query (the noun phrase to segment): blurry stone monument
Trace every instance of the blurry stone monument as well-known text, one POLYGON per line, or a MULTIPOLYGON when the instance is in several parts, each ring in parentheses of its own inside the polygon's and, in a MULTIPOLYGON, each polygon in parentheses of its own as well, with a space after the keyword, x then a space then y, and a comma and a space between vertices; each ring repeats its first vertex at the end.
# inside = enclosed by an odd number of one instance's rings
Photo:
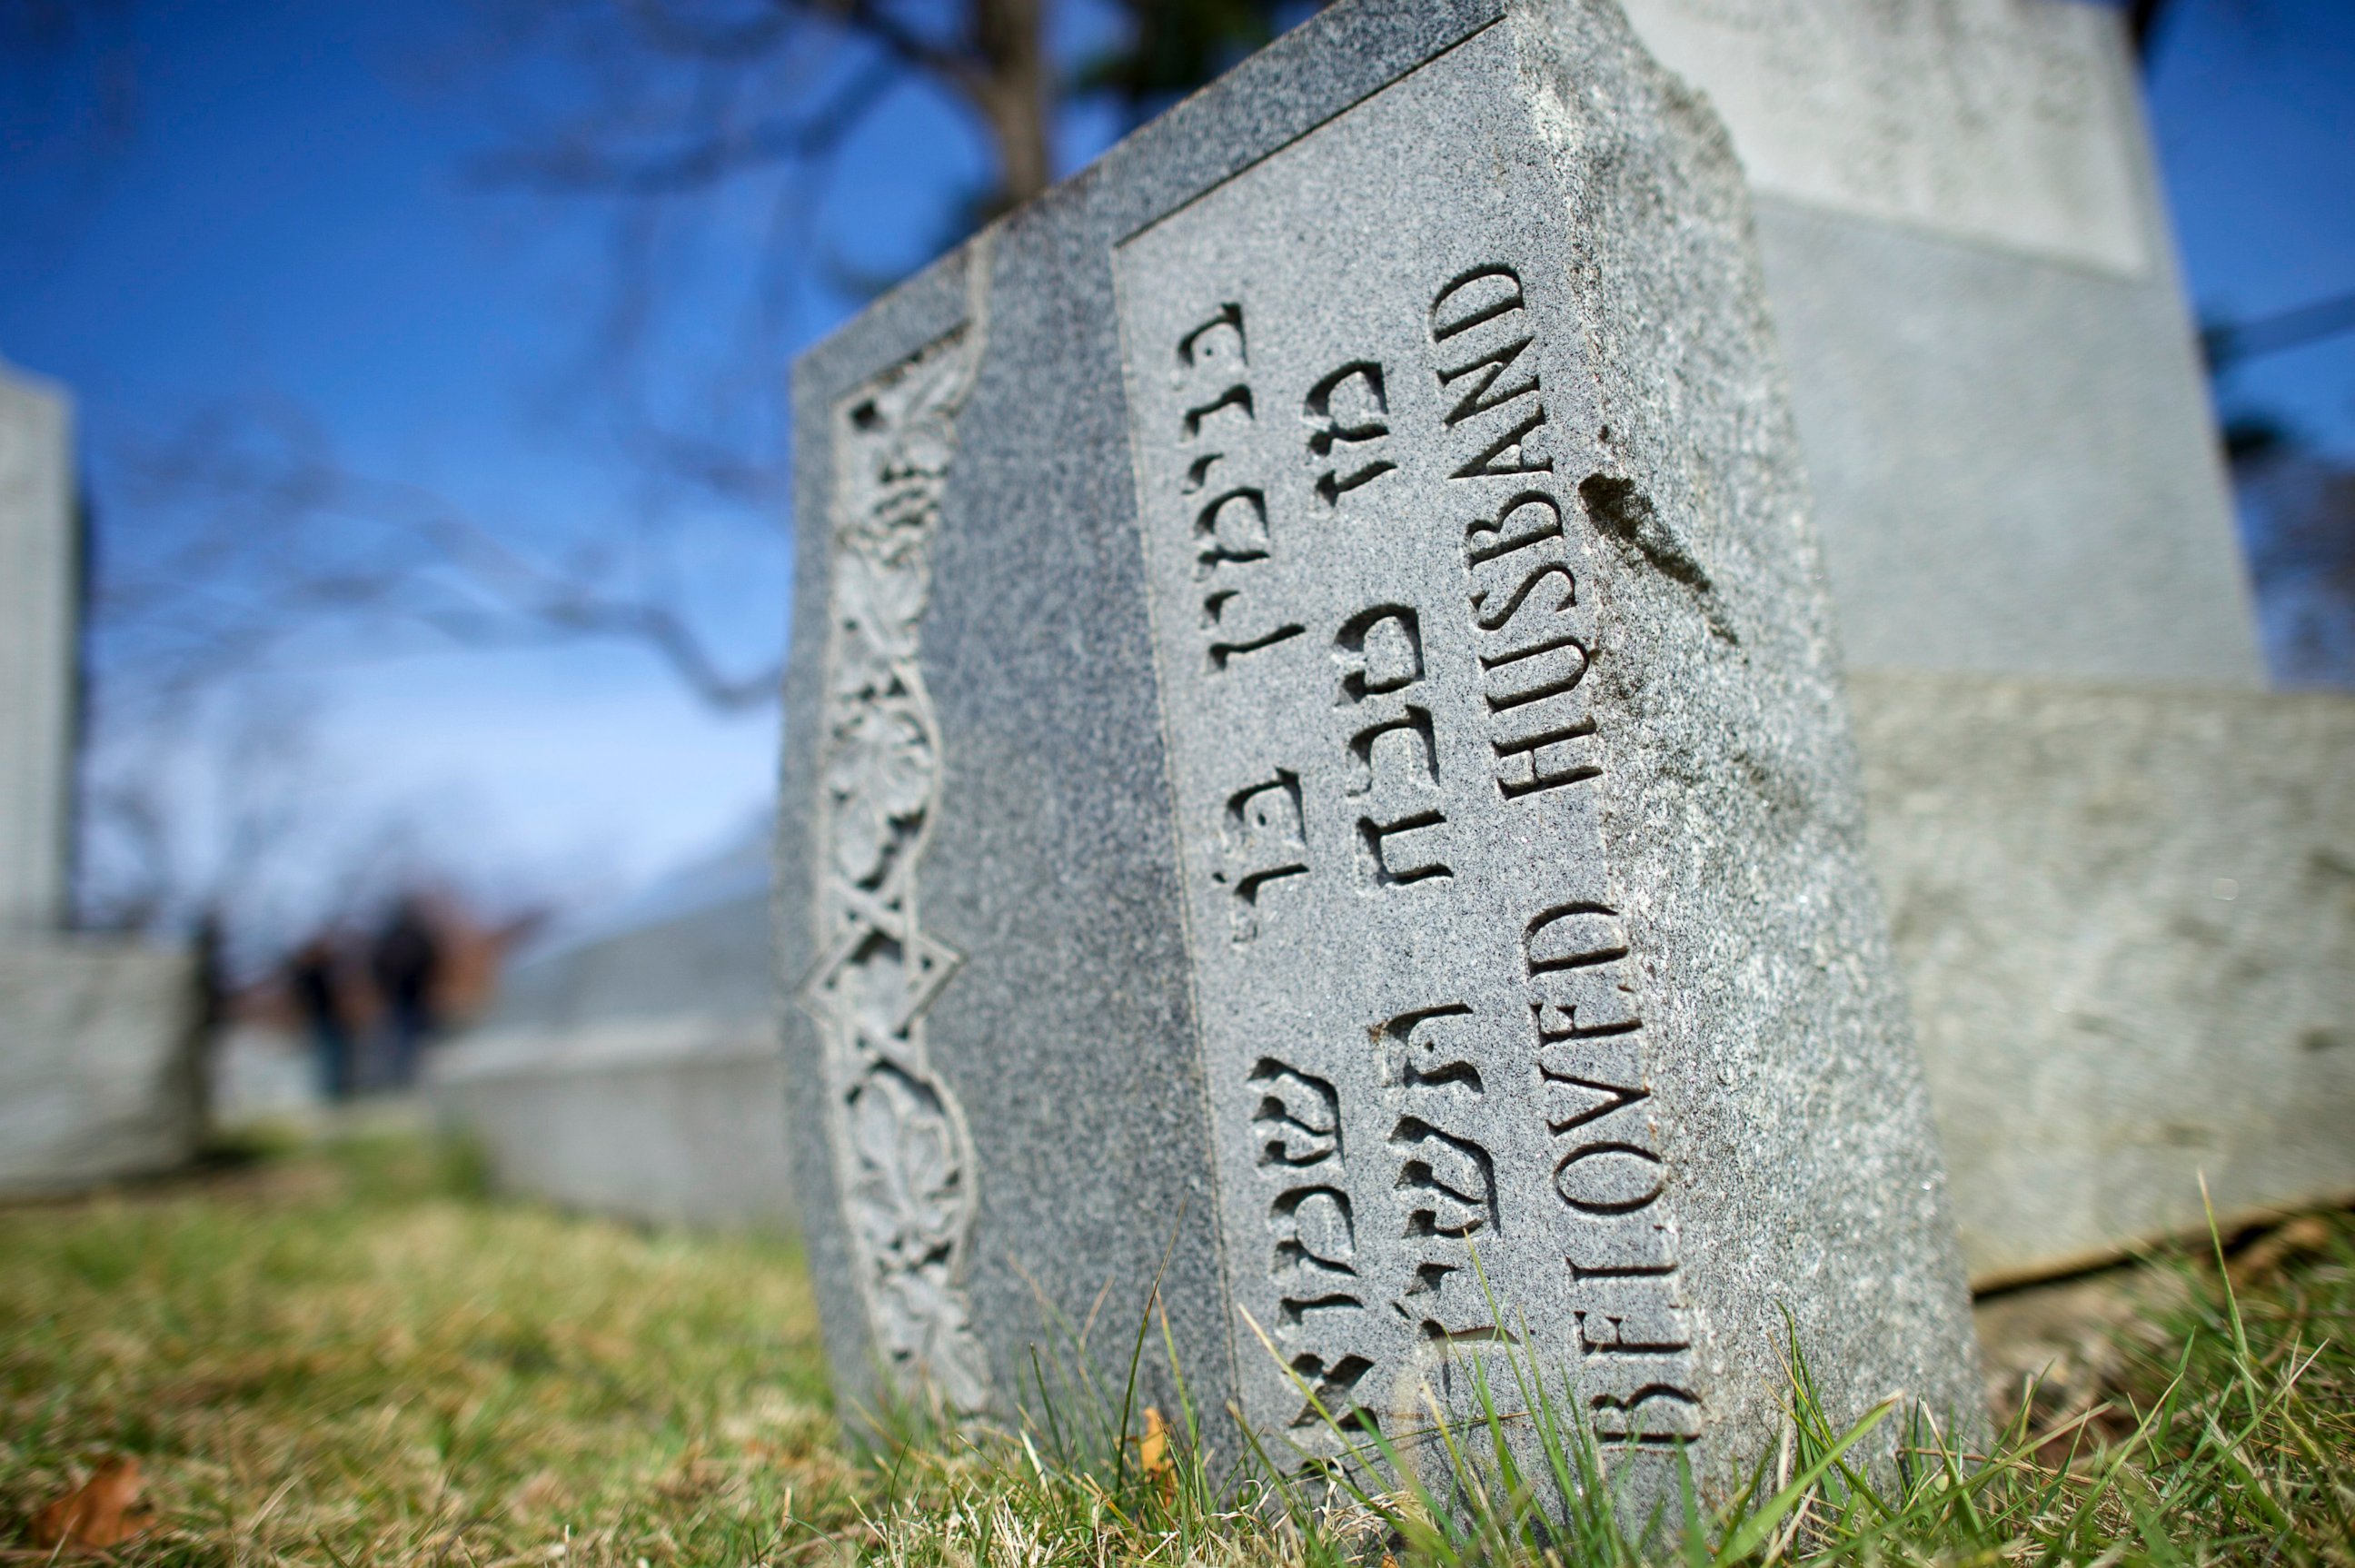
POLYGON ((0 1192, 42 1191, 170 1168, 190 1156, 202 1127, 189 1015, 194 982, 186 955, 67 932, 80 560, 69 402, 59 390, 0 368, 0 1192))
POLYGON ((433 1056, 430 1082, 439 1118, 481 1145, 498 1187, 573 1206, 656 1221, 780 1227, 789 1222, 791 1200, 768 908, 770 829, 767 821, 728 849, 532 945, 505 973, 490 1016, 433 1056))
POLYGON ((2355 1191, 2355 699, 2269 693, 2199 356, 2119 17, 2108 8, 2052 0, 1626 0, 1637 32, 1724 115, 1752 184, 1769 295, 1808 464, 1865 763, 1873 847, 1940 1115, 1966 1253, 1979 1282, 2051 1273, 2203 1221, 2200 1176, 2231 1219, 2355 1191))
POLYGON ((1923 1087, 1864 854, 1861 805, 1804 485, 1760 289, 1741 171, 1707 107, 1649 60, 1609 3, 1353 3, 1328 11, 885 299, 803 360, 796 374, 799 553, 778 886, 795 1176, 830 1353, 847 1400, 934 1396, 959 1409, 1011 1408, 1060 1325, 1137 1320, 1156 1282, 1196 1405, 1316 1452, 1332 1442, 1319 1413, 1401 1437, 1467 1409, 1476 1368, 1509 1410, 1517 1352, 1560 1376, 1618 1466, 1665 1487, 1682 1443, 1716 1494, 1773 1456, 1795 1334, 1838 1421, 1897 1394, 1952 1419, 1977 1405, 1965 1295, 1923 1087))

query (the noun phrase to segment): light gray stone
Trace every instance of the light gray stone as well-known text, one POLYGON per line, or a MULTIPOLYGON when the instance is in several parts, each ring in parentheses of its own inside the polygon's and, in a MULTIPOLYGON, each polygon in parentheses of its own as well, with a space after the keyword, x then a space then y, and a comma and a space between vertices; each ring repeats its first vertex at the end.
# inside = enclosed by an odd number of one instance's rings
POLYGON ((201 1088, 187 1020, 194 990, 186 955, 58 933, 66 920, 80 555, 69 400, 60 389, 0 368, 0 1192, 44 1191, 164 1169, 186 1160, 201 1134, 201 1088))
POLYGON ((78 580, 70 403, 60 389, 0 367, 0 935, 54 929, 63 922, 69 813, 78 580))
POLYGON ((2146 216, 2130 90, 2117 74, 2117 19, 2097 6, 2067 0, 1626 0, 1628 18, 1658 60, 1709 93, 1759 195, 2116 273, 2136 274, 2149 266, 2155 247, 2146 216))
POLYGON ((659 1221, 778 1228, 790 1223, 793 1205, 783 1118, 782 1047, 777 1040, 766 828, 524 955, 502 977, 498 999, 480 1026, 449 1040, 429 1061, 429 1087, 440 1124, 480 1146, 496 1187, 578 1209, 659 1221))
POLYGON ((2198 351, 2117 16, 2071 0, 1629 0, 1631 20, 1659 57, 1705 92, 1725 116, 1753 186, 1771 307, 1785 354, 1846 656, 1851 667, 1972 670, 2129 682, 2260 686, 2264 669, 2198 351))
POLYGON ((1915 1011, 1953 1176, 1961 1240, 1975 1280, 1989 1285, 2083 1266, 2158 1236, 2202 1232, 2201 1175, 2226 1224, 2264 1212, 2355 1196, 2355 699, 2342 695, 2069 688, 2043 682, 1881 674, 1851 681, 1870 809, 1870 843, 1915 1011))
POLYGON ((1647 60, 1609 4, 1354 4, 1329 11, 873 307, 797 368, 799 563, 778 872, 795 1173, 830 1351, 848 1406, 928 1387, 955 1407, 1008 1410, 1080 1324, 1103 1360, 1121 1359, 1155 1278, 1197 1407, 1316 1447, 1293 1375, 1398 1434, 1465 1400, 1468 1373, 1524 1334, 1641 1485, 1664 1486, 1668 1445, 1689 1439, 1712 1496, 1772 1452, 1785 1392, 1785 1310, 1838 1416, 1901 1392, 1953 1418, 1977 1403, 1967 1315, 1924 1091, 1862 851, 1861 811, 1795 440, 1772 353, 1741 174, 1706 108, 1647 60), (1499 1321, 1475 1283, 1474 1255, 1510 1308, 1499 1321))
POLYGON ((462 1132, 483 1150, 497 1189, 546 1199, 563 1207, 660 1222, 761 1229, 783 1229, 791 1221, 791 1183, 780 1108, 784 1093, 783 1066, 770 1018, 747 1020, 689 1017, 613 1020, 546 1032, 511 1029, 476 1033, 432 1070, 431 1090, 441 1125, 462 1132))
POLYGON ((190 1158, 202 1134, 201 1101, 188 1021, 195 976, 186 952, 148 948, 100 938, 52 938, 0 944, 0 1193, 49 1192, 171 1169, 190 1158))

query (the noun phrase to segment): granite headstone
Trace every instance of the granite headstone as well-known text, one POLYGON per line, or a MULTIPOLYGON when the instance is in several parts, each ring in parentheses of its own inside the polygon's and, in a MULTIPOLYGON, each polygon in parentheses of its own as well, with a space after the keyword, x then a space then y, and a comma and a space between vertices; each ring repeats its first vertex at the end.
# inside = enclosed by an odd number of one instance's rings
POLYGON ((0 933, 52 930, 64 918, 70 770, 78 568, 72 517, 71 406, 59 390, 0 368, 0 933))
POLYGON ((1518 1347, 1574 1380, 1581 1413, 1637 1476, 1687 1445, 1714 1493, 1773 1451, 1794 1331, 1837 1417, 1902 1394, 1950 1419, 1977 1403, 1966 1299, 1923 1083, 1863 853, 1861 807, 1806 501, 1760 290, 1742 174, 1706 106, 1648 59, 1606 0, 1350 2, 1315 20, 871 308, 797 368, 799 561, 778 879, 795 1174, 831 1355, 848 1405, 927 1393, 959 1410, 1012 1410, 1042 1349, 1109 1314, 1134 1325, 1156 1282, 1195 1403, 1311 1449, 1328 1440, 1305 1400, 1399 1435, 1462 1403, 1468 1371, 1518 1347))
POLYGON ((66 933, 80 571, 69 401, 61 389, 0 368, 0 1192, 51 1190, 173 1166, 188 1157, 201 1131, 198 1090, 186 1016, 193 994, 188 955, 116 939, 66 933))
POLYGON ((481 1147, 496 1187, 580 1209, 660 1222, 781 1228, 790 1223, 792 1203, 780 1107, 783 1092, 769 923, 771 827, 763 821, 710 857, 546 934, 503 968, 496 1000, 485 1018, 433 1051, 426 1071, 438 1120, 481 1147))

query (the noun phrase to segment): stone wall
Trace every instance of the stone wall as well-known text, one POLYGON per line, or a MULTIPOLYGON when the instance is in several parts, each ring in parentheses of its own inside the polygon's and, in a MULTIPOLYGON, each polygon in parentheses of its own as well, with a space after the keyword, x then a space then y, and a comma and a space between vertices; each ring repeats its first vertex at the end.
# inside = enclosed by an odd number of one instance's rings
POLYGON ((782 1112, 785 1091, 778 1047, 770 1020, 688 1016, 589 1025, 556 1031, 520 1029, 475 1035, 463 1055, 435 1072, 434 1097, 445 1116, 478 1143, 498 1189, 540 1197, 565 1206, 653 1221, 773 1229, 789 1224, 792 1197, 782 1112))

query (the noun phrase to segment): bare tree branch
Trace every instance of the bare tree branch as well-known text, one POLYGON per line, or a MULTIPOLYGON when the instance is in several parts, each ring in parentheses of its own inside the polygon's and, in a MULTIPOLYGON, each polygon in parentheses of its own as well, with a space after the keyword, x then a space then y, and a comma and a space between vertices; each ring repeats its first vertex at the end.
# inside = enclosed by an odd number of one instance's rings
POLYGON ((504 645, 587 638, 636 646, 654 656, 703 701, 728 711, 773 702, 781 671, 774 657, 732 671, 673 594, 617 589, 595 550, 562 564, 518 547, 421 485, 365 478, 343 467, 314 429, 283 414, 266 426, 273 449, 257 453, 253 432, 216 412, 140 465, 144 487, 195 518, 177 546, 141 563, 105 563, 98 602, 119 662, 134 669, 152 700, 168 701, 270 661, 325 630, 350 634, 368 624, 416 624, 468 645, 504 645))
POLYGON ((741 128, 727 126, 713 129, 680 145, 648 154, 634 155, 582 144, 510 150, 485 159, 477 165, 477 176, 489 184, 528 184, 553 192, 648 197, 673 196, 698 191, 747 168, 824 157, 836 151, 900 79, 900 65, 880 57, 847 80, 826 103, 812 112, 741 128))

